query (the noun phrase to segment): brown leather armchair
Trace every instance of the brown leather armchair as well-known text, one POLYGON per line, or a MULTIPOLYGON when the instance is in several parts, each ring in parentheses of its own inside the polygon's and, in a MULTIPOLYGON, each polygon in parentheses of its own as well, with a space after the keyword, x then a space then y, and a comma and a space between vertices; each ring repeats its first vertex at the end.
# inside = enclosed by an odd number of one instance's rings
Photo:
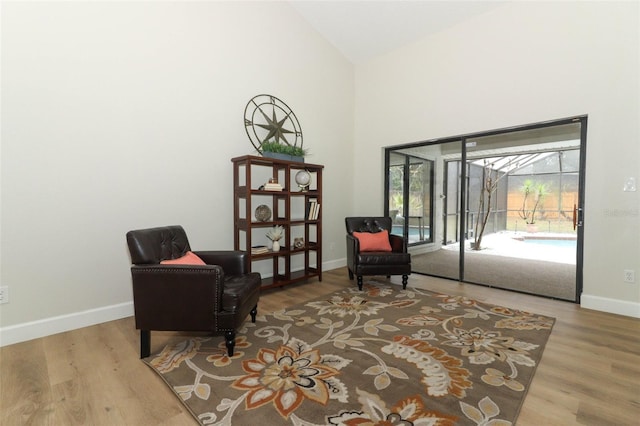
POLYGON ((347 249, 347 265, 350 280, 357 276, 357 284, 360 291, 363 286, 362 276, 383 275, 389 277, 393 275, 402 275, 403 290, 407 287, 408 276, 411 272, 411 256, 407 253, 405 241, 402 237, 391 234, 392 226, 392 221, 390 217, 346 217, 345 221, 347 233, 346 239, 347 249), (353 236, 353 232, 378 233, 385 230, 389 232, 389 244, 391 251, 362 251, 359 239, 353 236))
POLYGON ((229 357, 233 355, 235 343, 235 333, 249 314, 255 323, 262 276, 257 273, 250 273, 247 254, 242 251, 193 251, 206 265, 162 265, 161 261, 181 258, 191 250, 185 231, 181 226, 162 227, 129 231, 126 236, 132 262, 131 266, 136 328, 140 330, 141 340, 141 359, 150 355, 150 330, 165 331, 207 331, 224 334, 229 357))

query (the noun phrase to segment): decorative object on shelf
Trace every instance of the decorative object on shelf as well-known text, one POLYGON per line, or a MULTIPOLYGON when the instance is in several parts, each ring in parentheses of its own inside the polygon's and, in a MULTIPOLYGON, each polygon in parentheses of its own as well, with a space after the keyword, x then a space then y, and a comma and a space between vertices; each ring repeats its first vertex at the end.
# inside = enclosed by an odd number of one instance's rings
POLYGON ((301 148, 271 141, 265 141, 262 145, 262 153, 263 157, 289 161, 299 162, 303 163, 307 151, 301 148))
POLYGON ((282 191, 283 189, 282 185, 279 184, 277 178, 270 178, 268 182, 260 188, 267 191, 282 191))
POLYGON ((300 237, 295 237, 297 238, 294 238, 293 248, 303 248, 304 246, 304 238, 300 237))
POLYGON ((267 238, 269 238, 272 242, 272 251, 277 252, 280 250, 280 246, 279 241, 284 235, 284 228, 280 225, 276 225, 266 233, 267 238))
POLYGON ((299 187, 301 192, 307 192, 311 182, 311 175, 308 170, 304 169, 306 170, 301 170, 297 172, 295 176, 295 180, 299 187))
POLYGON ((304 161, 304 155, 302 130, 297 118, 293 112, 283 101, 272 95, 262 94, 252 98, 245 107, 244 115, 245 129, 251 143, 258 152, 266 157, 302 162, 304 161))
POLYGON ((263 222, 269 221, 271 217, 272 213, 270 208, 266 205, 260 205, 256 208, 255 213, 255 217, 258 221, 263 222))
POLYGON ((268 247, 263 245, 256 245, 258 246, 253 246, 251 249, 251 254, 257 255, 255 254, 261 254, 268 253, 269 251, 268 247))

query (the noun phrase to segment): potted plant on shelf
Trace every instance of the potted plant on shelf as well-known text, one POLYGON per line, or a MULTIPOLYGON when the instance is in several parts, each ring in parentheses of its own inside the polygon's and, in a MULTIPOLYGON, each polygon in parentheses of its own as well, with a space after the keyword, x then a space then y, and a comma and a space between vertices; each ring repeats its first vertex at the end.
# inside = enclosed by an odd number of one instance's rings
POLYGON ((280 245, 279 241, 283 238, 284 234, 284 228, 280 225, 276 225, 266 233, 267 238, 269 238, 272 242, 272 251, 277 253, 280 249, 280 245))
POLYGON ((274 141, 265 141, 260 145, 261 154, 265 157, 280 159, 289 161, 304 162, 304 157, 307 153, 307 151, 301 147, 300 147, 286 143, 282 143, 274 141))
POLYGON ((523 184, 520 189, 524 196, 521 210, 518 212, 520 217, 524 220, 527 226, 527 232, 537 232, 537 226, 535 225, 536 219, 536 212, 542 205, 544 199, 549 193, 549 191, 546 183, 536 182, 528 179, 523 182, 523 184), (532 203, 533 205, 530 209, 529 205, 532 203))

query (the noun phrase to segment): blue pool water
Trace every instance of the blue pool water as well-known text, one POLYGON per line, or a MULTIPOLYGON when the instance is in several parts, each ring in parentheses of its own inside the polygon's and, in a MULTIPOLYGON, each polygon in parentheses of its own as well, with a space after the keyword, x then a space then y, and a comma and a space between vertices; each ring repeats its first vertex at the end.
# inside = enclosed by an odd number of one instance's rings
POLYGON ((577 245, 577 241, 569 239, 535 239, 527 238, 523 241, 528 244, 544 245, 545 246, 557 247, 570 248, 575 249, 577 245))
MULTIPOLYGON (((412 240, 418 240, 420 235, 419 228, 409 226, 409 239, 412 240)), ((393 225, 391 233, 397 235, 402 235, 403 228, 399 225, 393 225)), ((423 229, 424 236, 425 240, 429 238, 429 230, 430 229, 427 228, 423 229)))

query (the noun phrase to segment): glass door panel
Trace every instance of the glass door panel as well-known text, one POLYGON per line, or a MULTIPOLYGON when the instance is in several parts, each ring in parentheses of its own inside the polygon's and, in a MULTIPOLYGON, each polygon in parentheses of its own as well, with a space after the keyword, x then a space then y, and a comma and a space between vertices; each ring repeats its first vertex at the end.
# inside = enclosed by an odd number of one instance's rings
POLYGON ((426 145, 414 148, 409 147, 391 151, 389 158, 389 183, 388 206, 389 212, 399 226, 397 233, 407 235, 409 243, 409 251, 412 255, 412 268, 414 272, 455 279, 459 279, 459 243, 460 235, 458 223, 460 212, 460 183, 459 168, 453 167, 447 168, 449 158, 459 158, 461 151, 461 141, 451 143, 426 145), (404 178, 404 183, 402 197, 398 197, 400 176, 404 178))
POLYGON ((576 297, 577 232, 573 226, 573 208, 578 205, 578 179, 580 159, 580 125, 573 123, 547 129, 539 129, 473 138, 466 141, 466 166, 468 183, 465 195, 468 221, 463 266, 464 281, 573 301, 576 297), (539 137, 544 133, 546 138, 539 137))
POLYGON ((408 207, 405 203, 406 199, 405 194, 408 183, 405 178, 407 174, 405 173, 406 169, 407 156, 396 152, 391 152, 389 155, 387 170, 387 200, 387 215, 391 217, 393 226, 391 233, 397 235, 404 237, 408 242, 408 229, 405 229, 404 222, 404 213, 408 207))
POLYGON ((415 157, 401 152, 390 152, 387 177, 388 183, 387 203, 388 213, 393 222, 393 233, 404 237, 409 246, 431 242, 432 237, 434 177, 434 162, 428 159, 415 157))
POLYGON ((408 214, 406 217, 406 225, 408 229, 408 243, 411 245, 418 243, 432 242, 431 234, 433 187, 433 161, 408 156, 409 198, 408 214))

